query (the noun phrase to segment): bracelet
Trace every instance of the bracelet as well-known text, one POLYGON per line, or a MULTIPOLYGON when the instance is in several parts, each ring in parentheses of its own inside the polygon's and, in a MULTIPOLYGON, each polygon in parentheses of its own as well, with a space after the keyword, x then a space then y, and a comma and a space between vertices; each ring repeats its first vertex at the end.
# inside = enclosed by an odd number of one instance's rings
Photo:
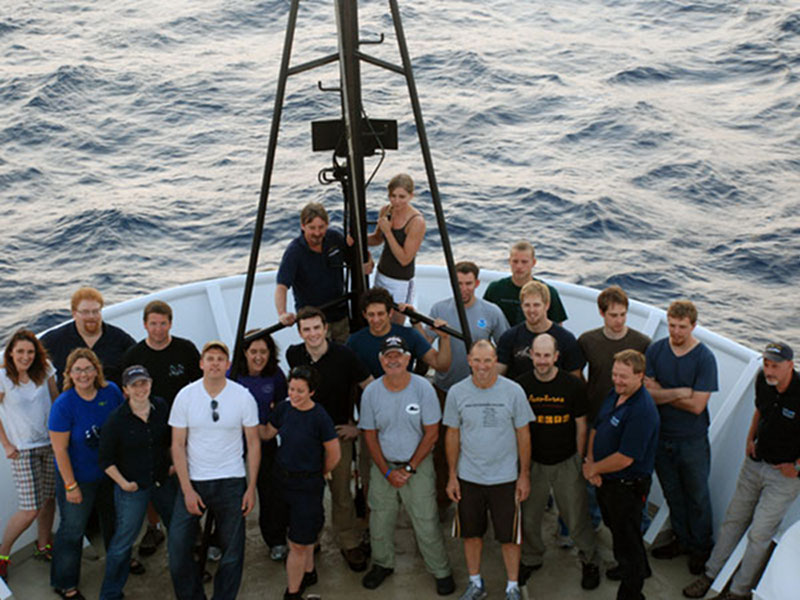
POLYGON ((65 485, 65 491, 67 492, 71 492, 78 488, 78 482, 74 480, 71 484, 67 485, 65 485))
POLYGON ((392 470, 390 467, 384 475, 385 479, 388 479, 389 474, 393 471, 392 470))

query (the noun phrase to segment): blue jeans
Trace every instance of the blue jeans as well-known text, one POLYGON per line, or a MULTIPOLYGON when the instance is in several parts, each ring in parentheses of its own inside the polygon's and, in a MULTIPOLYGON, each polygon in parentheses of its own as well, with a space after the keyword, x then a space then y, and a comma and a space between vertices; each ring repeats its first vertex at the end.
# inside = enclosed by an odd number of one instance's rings
POLYGON ((119 600, 124 597, 122 592, 129 574, 132 547, 141 528, 146 512, 148 503, 152 501, 165 526, 169 528, 177 490, 176 479, 174 476, 168 478, 163 485, 127 493, 114 484, 114 496, 116 519, 114 535, 107 551, 105 573, 100 594, 100 600, 119 600))
MULTIPOLYGON (((214 578, 213 600, 234 600, 238 592, 242 577, 245 541, 245 522, 242 512, 242 500, 246 487, 246 478, 228 478, 205 481, 192 481, 191 484, 215 519, 216 529, 223 555, 214 578)), ((200 516, 190 514, 186 508, 183 494, 180 490, 176 497, 168 539, 169 565, 175 593, 178 600, 206 600, 202 584, 202 574, 200 566, 193 558, 193 550, 199 531, 200 516)))
POLYGON ((114 517, 112 482, 107 477, 95 482, 80 482, 79 485, 82 496, 82 503, 76 504, 67 501, 62 478, 57 472, 56 483, 56 498, 60 516, 60 523, 54 539, 53 558, 51 565, 51 586, 60 590, 69 590, 79 586, 83 540, 90 517, 95 508, 98 513, 100 525, 106 548, 108 548, 113 531, 114 517))
POLYGON ((704 554, 710 551, 712 546, 712 514, 708 481, 710 469, 710 449, 707 435, 698 438, 659 440, 655 464, 655 469, 670 511, 670 518, 673 531, 679 543, 694 554, 704 554))

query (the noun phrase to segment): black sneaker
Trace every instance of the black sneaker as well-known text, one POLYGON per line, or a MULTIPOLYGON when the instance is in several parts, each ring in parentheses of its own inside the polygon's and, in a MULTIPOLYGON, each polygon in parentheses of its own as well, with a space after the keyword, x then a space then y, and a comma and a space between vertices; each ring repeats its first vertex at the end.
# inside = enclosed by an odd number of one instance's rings
POLYGON ((310 572, 305 572, 302 579, 300 589, 302 593, 306 588, 316 584, 318 581, 318 577, 316 569, 314 569, 310 572))
POLYGON ((440 578, 436 578, 436 590, 438 595, 443 596, 451 594, 455 591, 455 584, 452 575, 448 575, 448 576, 440 578))
POLYGON ((518 583, 520 587, 525 586, 530 577, 531 577, 532 573, 538 570, 542 567, 542 564, 532 565, 527 565, 523 563, 520 563, 519 570, 518 579, 518 583))
POLYGON ((375 589, 381 585, 385 579, 387 577, 393 573, 394 569, 390 568, 386 568, 376 564, 374 564, 368 573, 362 578, 362 585, 368 589, 375 589))
MULTIPOLYGON (((620 581, 622 578, 621 569, 619 565, 616 565, 606 570, 606 575, 609 580, 616 581, 620 581)), ((652 577, 652 572, 649 563, 646 567, 645 575, 645 579, 652 577)))
POLYGON ((595 563, 582 563, 582 571, 581 588, 588 590, 592 590, 598 587, 600 583, 600 575, 599 568, 595 563))

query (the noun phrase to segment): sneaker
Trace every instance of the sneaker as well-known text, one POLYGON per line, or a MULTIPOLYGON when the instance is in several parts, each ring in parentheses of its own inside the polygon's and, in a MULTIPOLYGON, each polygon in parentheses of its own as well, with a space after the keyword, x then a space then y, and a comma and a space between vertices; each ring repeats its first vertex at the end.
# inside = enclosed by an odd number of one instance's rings
POLYGON ((7 579, 9 560, 9 556, 5 556, 0 558, 0 576, 5 582, 7 579))
POLYGON ((36 546, 33 554, 35 560, 49 561, 48 562, 52 560, 52 547, 49 543, 42 547, 36 546))
POLYGON ((140 543, 138 551, 141 556, 149 556, 155 553, 157 548, 165 539, 164 533, 154 525, 147 524, 147 530, 140 543))
POLYGON ((705 571, 705 564, 711 554, 707 552, 695 553, 697 552, 691 552, 688 562, 688 569, 692 575, 702 575, 705 571))
POLYGON ((703 598, 711 587, 713 580, 704 574, 702 576, 691 583, 682 590, 683 596, 689 598, 703 598))
POLYGON ((376 564, 374 564, 370 570, 362 579, 362 585, 368 589, 375 589, 381 585, 386 578, 394 572, 394 568, 386 568, 376 564))
POLYGON ((302 586, 300 591, 294 593, 290 593, 287 588, 284 593, 283 599, 286 600, 303 600, 302 595, 302 586))
POLYGON ((506 591, 505 596, 505 600, 521 600, 521 591, 519 587, 514 587, 506 591))
POLYGON ((318 577, 316 569, 314 569, 310 572, 305 572, 302 579, 300 589, 301 593, 307 588, 318 583, 318 577))
POLYGON ((483 584, 479 586, 474 583, 475 582, 470 581, 469 585, 465 591, 459 599, 460 600, 482 600, 487 598, 488 594, 483 584))
POLYGON ((588 590, 592 590, 598 587, 600 583, 600 573, 599 568, 596 564, 587 562, 582 564, 582 571, 581 588, 588 590))
POLYGON ((532 574, 534 572, 542 568, 542 564, 532 565, 527 565, 521 562, 519 568, 518 582, 520 587, 525 586, 532 574))
POLYGON ((675 537, 668 543, 653 549, 651 553, 654 558, 659 559, 672 559, 683 554, 687 554, 688 551, 675 537))
POLYGON ((455 583, 452 575, 448 575, 448 576, 440 578, 436 578, 436 590, 438 595, 443 596, 451 594, 455 591, 455 583))
POLYGON ((355 572, 361 572, 366 570, 367 566, 367 557, 363 550, 358 546, 347 550, 341 550, 341 553, 351 570, 355 572))
POLYGON ((288 545, 280 544, 270 547, 270 559, 274 561, 281 561, 285 560, 288 554, 288 545))
POLYGON ((207 558, 214 562, 219 562, 221 559, 223 554, 221 548, 214 546, 209 546, 207 553, 207 558))

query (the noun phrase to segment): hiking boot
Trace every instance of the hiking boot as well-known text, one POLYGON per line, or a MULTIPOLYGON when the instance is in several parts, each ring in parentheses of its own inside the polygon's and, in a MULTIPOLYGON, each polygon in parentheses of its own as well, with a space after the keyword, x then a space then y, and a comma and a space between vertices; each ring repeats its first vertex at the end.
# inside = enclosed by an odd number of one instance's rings
POLYGON ((582 564, 582 571, 581 588, 588 590, 592 590, 598 587, 600 583, 600 574, 599 567, 593 563, 586 562, 582 564))
POLYGON ((274 561, 281 561, 285 560, 288 554, 288 546, 284 544, 281 544, 270 547, 270 559, 274 561))
POLYGON ((459 599, 460 600, 483 600, 489 596, 482 581, 480 586, 475 584, 474 582, 470 581, 469 585, 465 591, 459 599))
POLYGON ((367 566, 367 557, 363 550, 358 546, 345 550, 341 550, 341 553, 351 570, 355 572, 361 572, 366 570, 367 566))
POLYGON ((678 556, 689 553, 688 551, 675 537, 674 539, 668 543, 653 549, 651 553, 654 558, 663 560, 668 559, 672 559, 678 556))
POLYGON ((138 553, 139 551, 140 556, 149 556, 155 553, 157 548, 165 539, 164 533, 154 525, 148 524, 147 530, 140 543, 138 553))
POLYGON ((455 584, 452 575, 448 575, 448 576, 440 578, 436 578, 436 590, 438 595, 443 596, 451 594, 455 591, 455 584))
POLYGON ((532 573, 542 568, 542 564, 532 565, 527 565, 523 563, 520 563, 519 570, 518 578, 518 582, 520 587, 525 586, 530 577, 531 577, 532 573))
POLYGON ((371 569, 362 579, 362 585, 368 589, 375 589, 381 585, 386 578, 394 572, 394 568, 386 568, 374 563, 371 569))
POLYGON ((689 598, 703 598, 711 587, 713 580, 704 574, 702 576, 691 583, 682 590, 683 596, 689 598))
POLYGON ((36 546, 33 555, 34 559, 44 561, 52 561, 52 546, 48 543, 42 547, 36 546))

